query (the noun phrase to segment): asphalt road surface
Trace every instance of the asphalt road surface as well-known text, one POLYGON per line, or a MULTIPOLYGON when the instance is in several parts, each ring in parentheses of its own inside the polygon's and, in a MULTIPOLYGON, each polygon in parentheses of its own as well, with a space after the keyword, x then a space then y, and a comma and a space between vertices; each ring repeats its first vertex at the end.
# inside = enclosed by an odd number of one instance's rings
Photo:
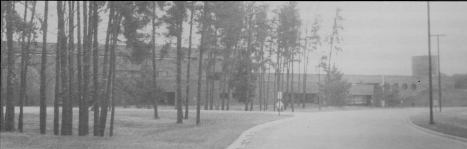
POLYGON ((439 136, 422 131, 409 124, 407 120, 409 116, 424 112, 428 112, 427 108, 406 108, 404 109, 379 109, 351 111, 319 112, 311 113, 296 113, 300 118, 277 125, 265 128, 255 133, 246 148, 251 149, 467 149, 467 143, 462 142, 439 136))

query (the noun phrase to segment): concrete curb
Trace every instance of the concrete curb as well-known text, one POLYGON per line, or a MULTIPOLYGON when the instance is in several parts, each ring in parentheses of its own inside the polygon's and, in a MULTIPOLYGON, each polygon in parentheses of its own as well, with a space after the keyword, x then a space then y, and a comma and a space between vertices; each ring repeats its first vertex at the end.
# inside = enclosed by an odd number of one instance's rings
POLYGON ((282 114, 287 115, 292 115, 293 117, 283 119, 265 123, 263 124, 257 125, 245 131, 230 145, 225 149, 242 149, 246 148, 247 144, 249 143, 251 139, 257 131, 264 129, 264 128, 276 125, 286 122, 294 120, 300 117, 301 116, 296 116, 300 114, 285 113, 285 112, 282 114))
POLYGON ((406 123, 407 123, 413 127, 413 128, 417 128, 418 130, 423 131, 426 133, 433 134, 431 135, 436 135, 442 137, 450 139, 454 141, 456 141, 467 145, 467 139, 460 137, 447 134, 435 131, 425 128, 424 128, 413 123, 410 119, 410 117, 408 117, 406 121, 406 123))

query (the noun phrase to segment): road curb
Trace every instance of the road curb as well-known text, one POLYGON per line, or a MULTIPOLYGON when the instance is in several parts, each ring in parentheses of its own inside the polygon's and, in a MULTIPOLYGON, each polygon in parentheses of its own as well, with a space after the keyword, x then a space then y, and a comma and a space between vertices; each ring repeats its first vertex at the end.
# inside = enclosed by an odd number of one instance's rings
POLYGON ((283 119, 269 122, 262 124, 254 126, 245 131, 230 145, 225 149, 244 149, 250 141, 257 131, 264 129, 264 128, 276 125, 286 122, 294 120, 300 117, 301 116, 297 116, 297 114, 289 114, 293 116, 293 117, 283 119))
POLYGON ((417 125, 413 123, 410 119, 410 117, 408 117, 406 123, 407 123, 413 127, 419 129, 417 130, 423 131, 430 134, 439 136, 453 140, 459 142, 463 143, 467 145, 467 139, 460 137, 447 134, 431 130, 417 125))

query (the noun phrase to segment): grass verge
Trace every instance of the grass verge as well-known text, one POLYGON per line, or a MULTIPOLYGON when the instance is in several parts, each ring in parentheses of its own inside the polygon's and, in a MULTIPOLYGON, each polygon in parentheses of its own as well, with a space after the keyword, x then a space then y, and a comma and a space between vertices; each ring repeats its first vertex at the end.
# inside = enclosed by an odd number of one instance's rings
POLYGON ((429 114, 427 113, 411 116, 410 119, 413 123, 421 127, 442 133, 460 137, 465 138, 467 139, 467 108, 463 108, 465 109, 458 109, 440 112, 433 112, 433 117, 435 124, 431 125, 429 123, 429 114))
POLYGON ((202 111, 201 118, 201 125, 195 125, 195 111, 190 111, 190 115, 189 119, 184 119, 183 124, 175 124, 176 120, 176 110, 164 111, 159 112, 160 119, 153 119, 153 111, 149 109, 116 109, 114 137, 108 137, 108 123, 105 137, 96 137, 92 136, 92 118, 93 112, 90 110, 90 136, 77 136, 77 124, 78 110, 74 110, 73 136, 57 136, 53 135, 53 113, 49 108, 47 118, 47 135, 39 135, 39 114, 33 112, 24 114, 24 133, 10 133, 2 132, 0 135, 0 149, 19 148, 37 148, 58 149, 85 148, 83 149, 106 148, 118 149, 137 148, 155 148, 174 149, 179 148, 202 149, 215 149, 224 148, 231 144, 242 132, 256 125, 280 119, 286 118, 291 116, 278 116, 273 113, 245 112, 202 111))

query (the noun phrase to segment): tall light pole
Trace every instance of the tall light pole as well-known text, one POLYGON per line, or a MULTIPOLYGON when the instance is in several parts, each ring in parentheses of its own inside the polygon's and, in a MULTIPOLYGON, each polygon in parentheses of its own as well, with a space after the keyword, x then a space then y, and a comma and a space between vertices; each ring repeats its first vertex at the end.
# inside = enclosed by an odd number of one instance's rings
POLYGON ((434 124, 433 117, 433 106, 432 95, 433 97, 432 90, 432 74, 431 57, 431 48, 430 25, 430 9, 429 2, 427 2, 427 6, 428 20, 428 52, 429 70, 428 74, 429 78, 429 92, 430 92, 429 96, 430 116, 430 120, 429 124, 431 125, 434 124))
POLYGON ((442 98, 441 85, 441 81, 440 66, 440 56, 439 41, 439 37, 442 36, 442 37, 447 35, 444 34, 438 34, 434 35, 430 35, 432 36, 436 36, 437 38, 438 54, 438 80, 439 96, 439 109, 441 113, 442 107, 442 98))

